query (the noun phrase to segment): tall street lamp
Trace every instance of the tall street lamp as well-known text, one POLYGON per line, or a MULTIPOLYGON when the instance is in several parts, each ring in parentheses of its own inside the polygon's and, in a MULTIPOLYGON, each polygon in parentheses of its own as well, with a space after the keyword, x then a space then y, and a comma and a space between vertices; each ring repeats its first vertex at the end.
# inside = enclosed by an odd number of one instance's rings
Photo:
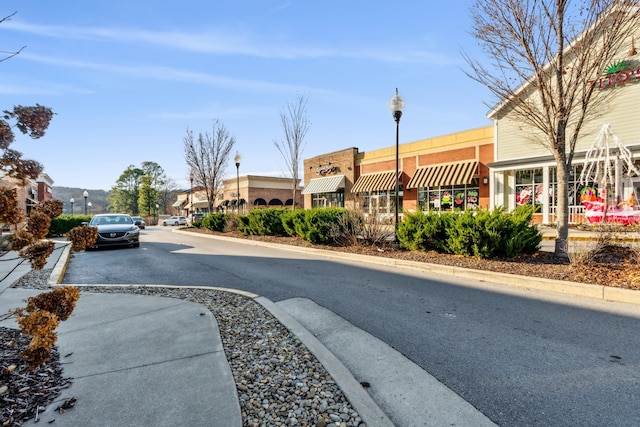
POLYGON ((390 108, 396 124, 396 142, 395 165, 395 219, 394 240, 394 244, 396 247, 399 245, 398 236, 399 210, 399 136, 399 127, 400 119, 403 113, 404 101, 400 96, 396 87, 396 91, 390 102, 390 108))
POLYGON ((87 209, 87 199, 89 194, 86 190, 83 192, 84 202, 84 213, 86 216, 88 212, 87 209))
POLYGON ((74 202, 75 202, 74 198, 72 198, 70 199, 71 211, 71 215, 75 214, 74 213, 74 202))
POLYGON ((239 181, 239 169, 241 158, 241 157, 237 151, 234 157, 235 164, 237 169, 237 195, 236 193, 237 199, 237 203, 238 215, 240 212, 240 202, 239 181))
POLYGON ((188 213, 193 211, 193 185, 194 177, 193 170, 191 170, 190 177, 190 191, 189 195, 190 199, 189 208, 189 212, 187 212, 187 216, 188 215, 190 214, 188 213))

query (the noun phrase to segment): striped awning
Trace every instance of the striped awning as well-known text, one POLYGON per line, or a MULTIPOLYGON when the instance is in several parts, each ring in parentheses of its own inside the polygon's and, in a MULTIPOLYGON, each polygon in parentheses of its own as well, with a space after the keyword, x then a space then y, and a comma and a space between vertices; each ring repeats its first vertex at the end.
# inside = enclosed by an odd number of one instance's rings
MULTIPOLYGON (((378 173, 364 174, 360 176, 354 185, 351 191, 352 193, 356 193, 378 191, 383 191, 395 189, 396 181, 396 171, 387 171, 378 173)), ((402 171, 398 171, 399 179, 402 175, 402 171)))
POLYGON ((477 175, 478 161, 467 161, 454 163, 440 164, 419 168, 407 185, 407 188, 432 187, 451 185, 465 185, 470 184, 474 176, 477 175))
POLYGON ((303 189, 302 194, 307 194, 330 193, 336 192, 339 189, 345 187, 345 175, 338 175, 329 177, 317 178, 311 179, 308 185, 303 189))

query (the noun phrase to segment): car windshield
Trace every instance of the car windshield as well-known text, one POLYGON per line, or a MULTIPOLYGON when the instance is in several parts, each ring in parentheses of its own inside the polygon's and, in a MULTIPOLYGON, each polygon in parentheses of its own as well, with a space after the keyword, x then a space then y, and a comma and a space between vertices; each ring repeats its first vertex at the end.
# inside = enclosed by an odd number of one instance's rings
POLYGON ((133 221, 131 217, 127 215, 103 215, 99 216, 94 216, 90 222, 90 225, 104 225, 127 224, 133 224, 133 221))

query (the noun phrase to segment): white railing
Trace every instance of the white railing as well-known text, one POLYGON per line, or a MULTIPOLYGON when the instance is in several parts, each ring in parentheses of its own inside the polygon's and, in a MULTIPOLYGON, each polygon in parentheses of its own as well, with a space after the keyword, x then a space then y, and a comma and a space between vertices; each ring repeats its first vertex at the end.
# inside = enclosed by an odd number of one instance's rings
MULTIPOLYGON (((569 224, 581 224, 587 222, 585 214, 585 206, 569 206, 569 224)), ((555 213, 557 209, 555 206, 551 206, 549 211, 550 216, 549 218, 551 223, 556 223, 556 217, 555 213)))

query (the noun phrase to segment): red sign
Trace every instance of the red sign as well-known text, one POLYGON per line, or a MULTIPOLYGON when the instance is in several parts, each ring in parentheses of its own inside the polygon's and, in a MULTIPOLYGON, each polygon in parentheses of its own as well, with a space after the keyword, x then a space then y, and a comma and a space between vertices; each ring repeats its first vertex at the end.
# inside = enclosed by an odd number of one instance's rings
POLYGON ((635 81, 640 80, 640 68, 635 70, 627 71, 623 71, 616 73, 610 74, 601 78, 597 80, 591 80, 588 82, 595 86, 598 88, 602 88, 613 85, 618 84, 622 84, 635 81))

